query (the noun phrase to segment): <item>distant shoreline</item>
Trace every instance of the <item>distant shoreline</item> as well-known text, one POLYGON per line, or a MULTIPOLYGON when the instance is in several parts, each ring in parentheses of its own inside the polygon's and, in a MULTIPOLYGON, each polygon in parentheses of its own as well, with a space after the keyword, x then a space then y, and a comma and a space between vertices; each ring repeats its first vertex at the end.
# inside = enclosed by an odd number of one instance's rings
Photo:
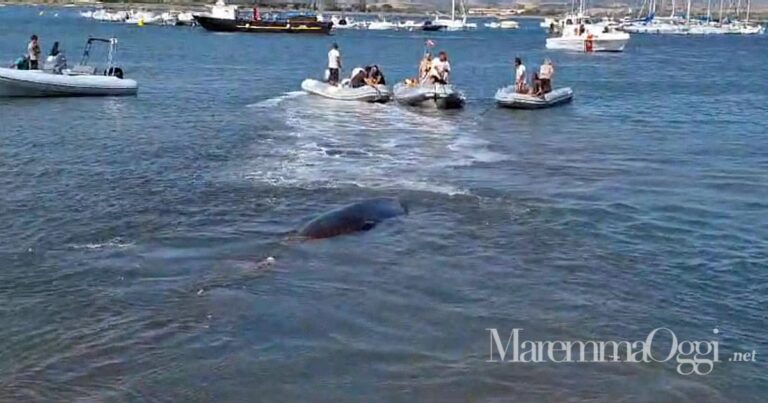
MULTIPOLYGON (((186 2, 184 1, 159 3, 138 1, 109 3, 94 1, 51 0, 36 1, 30 0, 0 0, 0 5, 60 8, 101 8, 115 10, 142 9, 156 11, 182 10, 195 12, 207 10, 206 6, 213 4, 215 0, 186 2)), ((424 16, 434 16, 435 12, 447 13, 447 10, 426 10, 422 11, 394 9, 385 11, 371 11, 365 12, 355 11, 327 10, 321 13, 326 14, 341 14, 353 16, 378 16, 376 15, 417 17, 424 16)), ((561 15, 568 10, 547 10, 547 13, 510 15, 500 16, 498 18, 527 19, 541 19, 561 15)), ((756 10, 752 9, 750 19, 751 21, 764 23, 768 22, 768 6, 757 6, 756 10)), ((594 7, 591 15, 596 17, 607 16, 616 16, 615 8, 594 7)), ((316 11, 309 9, 295 9, 261 6, 262 10, 266 10, 278 12, 287 11, 316 11)), ((470 15, 469 18, 497 18, 495 15, 470 15)), ((696 16, 704 14, 704 8, 695 10, 696 16)), ((244 9, 248 9, 252 5, 239 5, 244 9)))

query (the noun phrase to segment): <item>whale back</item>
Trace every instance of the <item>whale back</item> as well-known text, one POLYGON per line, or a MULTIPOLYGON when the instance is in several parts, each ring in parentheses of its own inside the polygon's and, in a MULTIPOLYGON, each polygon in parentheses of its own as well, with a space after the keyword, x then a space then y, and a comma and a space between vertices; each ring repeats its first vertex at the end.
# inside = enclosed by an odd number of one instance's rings
POLYGON ((300 236, 314 239, 327 238, 360 231, 366 231, 372 229, 380 222, 387 219, 408 214, 407 208, 398 198, 379 198, 370 199, 350 204, 327 212, 306 223, 298 232, 300 236))

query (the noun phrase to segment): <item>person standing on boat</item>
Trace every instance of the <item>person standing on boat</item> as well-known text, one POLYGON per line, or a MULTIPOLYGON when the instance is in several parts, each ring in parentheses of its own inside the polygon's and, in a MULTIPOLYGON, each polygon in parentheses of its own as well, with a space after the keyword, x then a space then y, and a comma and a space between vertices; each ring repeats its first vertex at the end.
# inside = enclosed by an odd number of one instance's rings
POLYGON ((451 70, 450 62, 449 62, 447 54, 445 51, 440 51, 437 58, 433 59, 431 66, 430 76, 435 84, 447 84, 451 70))
POLYGON ((29 62, 29 70, 37 70, 39 67, 39 60, 41 53, 40 45, 39 44, 37 35, 33 34, 27 48, 27 54, 29 62))
POLYGON ((340 52, 337 43, 333 43, 331 49, 328 53, 328 66, 329 76, 328 83, 332 85, 336 85, 339 83, 340 71, 342 65, 340 52))
POLYGON ((544 94, 551 92, 552 90, 551 80, 554 74, 554 68, 550 59, 545 57, 544 63, 540 67, 539 73, 539 77, 541 84, 541 92, 544 94))
POLYGON ((419 84, 425 82, 430 72, 431 68, 432 57, 431 53, 427 51, 421 61, 419 67, 418 80, 419 84))
POLYGON ((515 67, 515 85, 517 93, 526 93, 527 91, 526 68, 521 59, 522 58, 516 57, 514 61, 515 67))

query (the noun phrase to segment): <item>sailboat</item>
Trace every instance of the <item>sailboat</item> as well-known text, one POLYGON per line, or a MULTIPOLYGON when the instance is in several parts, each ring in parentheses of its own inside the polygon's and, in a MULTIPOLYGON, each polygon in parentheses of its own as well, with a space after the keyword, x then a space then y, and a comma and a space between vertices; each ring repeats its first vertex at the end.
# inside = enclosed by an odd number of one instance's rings
POLYGON ((435 17, 431 24, 433 26, 442 26, 448 31, 458 31, 478 28, 476 23, 468 23, 467 18, 466 11, 462 0, 460 4, 462 16, 460 20, 456 18, 456 0, 452 0, 451 17, 450 19, 440 17, 439 15, 435 17))
MULTIPOLYGON (((621 26, 621 30, 630 33, 653 34, 679 34, 684 33, 684 27, 682 18, 675 16, 676 7, 675 6, 675 0, 672 0, 671 11, 669 17, 657 17, 657 8, 661 9, 663 6, 658 8, 656 0, 651 0, 648 4, 648 13, 646 17, 631 21, 621 26)), ((641 12, 645 7, 646 3, 645 1, 641 7, 641 12)))

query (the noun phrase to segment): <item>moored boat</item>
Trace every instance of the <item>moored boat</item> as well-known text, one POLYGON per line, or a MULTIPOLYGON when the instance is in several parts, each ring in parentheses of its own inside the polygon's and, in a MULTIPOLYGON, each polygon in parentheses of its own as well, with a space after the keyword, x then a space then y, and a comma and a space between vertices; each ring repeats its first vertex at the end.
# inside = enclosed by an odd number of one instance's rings
POLYGON ((271 20, 258 19, 254 20, 240 19, 224 19, 211 17, 203 15, 194 15, 195 21, 208 31, 225 32, 277 33, 297 33, 320 34, 329 34, 333 25, 331 22, 318 22, 316 18, 303 16, 299 17, 276 18, 271 20))
POLYGON ((262 16, 257 7, 251 11, 240 12, 237 5, 228 5, 222 0, 218 0, 209 13, 194 14, 194 20, 206 30, 218 32, 280 33, 296 33, 329 34, 333 26, 332 22, 319 21, 316 15, 310 15, 295 13, 285 13, 269 14, 262 16))
POLYGON ((572 16, 567 16, 557 29, 558 35, 546 39, 546 48, 554 50, 566 50, 584 52, 622 52, 630 39, 630 35, 625 32, 619 32, 613 26, 601 23, 599 24, 592 23, 589 17, 580 14, 572 16))
POLYGON ((321 81, 313 79, 306 79, 301 84, 302 90, 308 93, 331 99, 345 101, 378 102, 378 103, 389 102, 391 95, 389 89, 384 85, 378 85, 374 86, 370 85, 354 88, 348 86, 334 85, 321 81))
POLYGON ((399 103, 410 106, 420 106, 435 107, 439 109, 455 109, 463 107, 465 102, 465 96, 459 91, 454 89, 452 85, 448 84, 419 84, 415 85, 406 83, 397 83, 393 89, 393 93, 395 100, 399 103))
POLYGON ((498 90, 495 96, 497 104, 502 107, 516 109, 538 109, 547 108, 571 102, 573 97, 573 92, 570 87, 559 88, 540 96, 516 93, 515 86, 508 86, 498 90))

